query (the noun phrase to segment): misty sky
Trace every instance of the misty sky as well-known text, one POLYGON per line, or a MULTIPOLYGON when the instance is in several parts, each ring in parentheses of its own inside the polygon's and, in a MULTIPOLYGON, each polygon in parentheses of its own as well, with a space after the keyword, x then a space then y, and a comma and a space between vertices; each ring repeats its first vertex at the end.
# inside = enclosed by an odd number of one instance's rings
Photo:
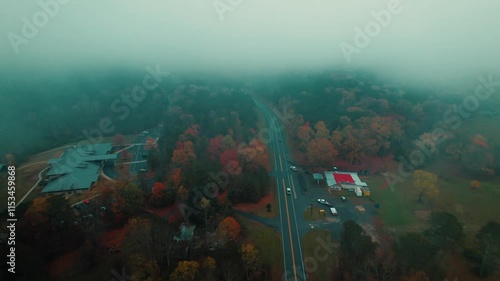
POLYGON ((17 55, 12 46, 12 34, 23 37, 24 16, 33 24, 33 15, 44 11, 38 2, 52 2, 57 0, 26 1, 0 0, 0 67, 11 70, 14 66, 40 68, 58 67, 63 69, 87 66, 112 65, 124 66, 131 65, 142 67, 152 64, 161 64, 163 69, 173 71, 182 69, 245 70, 260 71, 323 67, 371 68, 393 74, 437 78, 451 78, 498 70, 500 65, 500 0, 440 0, 400 1, 401 11, 392 15, 390 21, 369 44, 351 57, 348 64, 339 46, 343 42, 354 45, 355 27, 363 29, 374 19, 371 13, 386 10, 389 1, 291 0, 140 0, 100 0, 70 1, 66 4, 59 4, 58 10, 35 35, 17 46, 17 55), (236 3, 227 12, 217 12, 214 3, 221 9, 228 3, 236 3))

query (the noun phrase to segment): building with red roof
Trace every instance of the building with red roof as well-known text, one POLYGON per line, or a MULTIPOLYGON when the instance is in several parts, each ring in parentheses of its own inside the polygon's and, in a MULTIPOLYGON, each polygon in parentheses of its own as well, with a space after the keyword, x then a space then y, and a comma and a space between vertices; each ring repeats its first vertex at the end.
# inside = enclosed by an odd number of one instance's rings
POLYGON ((326 171, 324 172, 327 185, 329 187, 336 190, 346 189, 347 190, 356 192, 357 196, 362 196, 362 192, 369 195, 369 189, 367 184, 360 179, 357 173, 350 172, 330 171, 326 171))

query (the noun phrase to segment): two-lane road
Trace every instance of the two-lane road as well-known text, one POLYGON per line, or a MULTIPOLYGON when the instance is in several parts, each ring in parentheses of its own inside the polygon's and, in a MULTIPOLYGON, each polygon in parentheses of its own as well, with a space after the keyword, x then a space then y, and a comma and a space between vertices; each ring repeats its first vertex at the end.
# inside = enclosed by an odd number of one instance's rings
MULTIPOLYGON (((276 116, 265 105, 254 99, 257 106, 264 114, 267 122, 269 132, 269 148, 273 150, 275 165, 274 175, 276 176, 276 182, 280 213, 280 224, 282 236, 285 275, 282 280, 291 281, 303 281, 307 280, 301 246, 301 241, 298 229, 297 220, 297 215, 294 202, 301 193, 295 189, 298 188, 292 175, 293 172, 289 169, 287 155, 284 144, 283 132, 276 116), (291 188, 291 194, 287 194, 287 188, 291 188)), ((302 217, 302 213, 299 209, 299 217, 302 217)))

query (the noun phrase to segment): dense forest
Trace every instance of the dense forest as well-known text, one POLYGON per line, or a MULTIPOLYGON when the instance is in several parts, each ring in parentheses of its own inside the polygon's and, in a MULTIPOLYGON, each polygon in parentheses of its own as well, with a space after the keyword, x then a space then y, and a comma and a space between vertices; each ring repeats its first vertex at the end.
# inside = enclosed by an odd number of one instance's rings
POLYGON ((452 89, 437 87, 433 89, 428 86, 401 85, 397 86, 383 81, 379 78, 363 73, 356 74, 350 73, 334 72, 312 77, 286 77, 266 92, 280 109, 290 115, 288 126, 291 134, 295 136, 303 152, 310 150, 318 156, 309 156, 309 162, 332 165, 337 156, 351 163, 358 163, 363 157, 391 155, 395 160, 410 155, 416 148, 425 152, 427 160, 443 159, 450 163, 458 163, 463 171, 480 178, 493 178, 500 169, 500 146, 494 139, 494 134, 472 134, 467 126, 463 126, 466 119, 479 119, 494 120, 499 117, 498 96, 490 96, 487 102, 472 99, 474 92, 468 93, 463 89, 459 92, 447 93, 452 89), (322 150, 331 152, 328 163, 321 163, 322 150))
MULTIPOLYGON (((85 138, 85 131, 95 129, 103 118, 109 118, 117 128, 102 136, 117 139, 159 126, 162 132, 157 142, 148 139, 148 175, 123 175, 117 182, 99 182, 95 188, 102 192, 84 208, 73 212, 68 200, 61 196, 42 197, 20 205, 16 211, 20 219, 18 237, 20 280, 43 280, 51 280, 48 266, 54 261, 77 250, 79 263, 76 275, 101 265, 109 253, 120 252, 112 260, 112 268, 126 267, 134 280, 270 280, 274 271, 263 259, 259 249, 247 239, 250 233, 233 207, 241 203, 256 203, 272 191, 270 151, 258 132, 267 125, 255 107, 253 97, 261 98, 282 115, 296 159, 301 165, 327 168, 342 162, 359 167, 367 159, 388 157, 395 160, 411 155, 417 149, 428 151, 426 163, 413 164, 412 183, 418 188, 415 199, 433 198, 438 189, 436 182, 443 175, 424 171, 427 165, 437 162, 447 163, 471 177, 483 181, 497 179, 500 166, 500 145, 494 140, 495 132, 477 133, 464 123, 499 118, 498 96, 491 96, 489 102, 481 102, 475 110, 459 111, 467 92, 448 94, 447 89, 390 84, 373 74, 329 71, 315 74, 282 74, 272 78, 252 77, 237 80, 207 75, 194 78, 173 74, 159 87, 149 92, 144 100, 128 107, 128 114, 115 110, 133 91, 138 73, 114 73, 87 80, 82 73, 72 73, 71 86, 62 81, 49 81, 43 89, 35 89, 36 82, 19 89, 15 81, 3 85, 2 90, 20 92, 11 100, 21 105, 15 112, 4 105, 2 109, 15 119, 17 128, 2 126, 8 132, 1 145, 5 161, 21 163, 30 155, 85 138), (180 227, 195 225, 194 240, 173 243, 180 227), (120 246, 104 249, 99 241, 107 232, 119 236, 120 246), (150 187, 141 183, 142 177, 155 181, 150 187)), ((498 222, 489 222, 480 226, 467 238, 463 223, 454 214, 433 209, 425 228, 394 235, 379 219, 374 227, 380 240, 374 241, 362 227, 352 220, 343 223, 337 264, 328 265, 336 270, 329 277, 333 280, 443 280, 447 273, 439 259, 450 253, 460 253, 473 264, 476 276, 494 275, 500 243, 496 234, 500 230, 498 222)), ((269 204, 266 209, 277 208, 269 204)))

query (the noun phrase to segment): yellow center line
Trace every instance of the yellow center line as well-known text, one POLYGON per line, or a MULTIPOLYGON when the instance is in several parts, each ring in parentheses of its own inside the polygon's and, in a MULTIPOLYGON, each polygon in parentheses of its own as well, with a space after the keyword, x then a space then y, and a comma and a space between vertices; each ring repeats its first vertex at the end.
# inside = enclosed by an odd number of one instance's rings
POLYGON ((292 261, 294 273, 294 279, 297 281, 296 266, 295 264, 294 253, 292 238, 291 231, 291 226, 289 213, 288 208, 287 198, 286 189, 286 185, 283 177, 282 179, 284 188, 283 192, 286 194, 284 194, 287 217, 290 240, 290 243, 292 255, 292 261))

